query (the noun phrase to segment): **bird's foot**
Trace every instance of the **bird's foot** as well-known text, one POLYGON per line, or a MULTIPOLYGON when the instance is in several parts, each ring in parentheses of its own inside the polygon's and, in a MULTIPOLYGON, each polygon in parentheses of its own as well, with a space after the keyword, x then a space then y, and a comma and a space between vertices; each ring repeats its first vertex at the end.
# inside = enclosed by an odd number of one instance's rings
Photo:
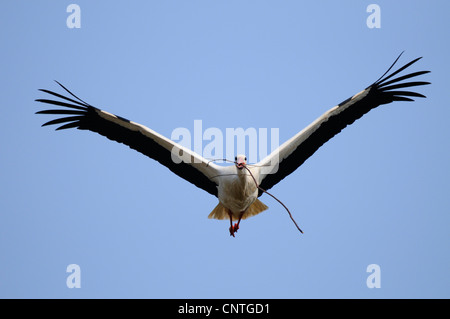
POLYGON ((230 232, 230 236, 236 237, 235 236, 234 234, 238 231, 239 227, 239 226, 236 222, 234 225, 230 226, 229 230, 230 232))

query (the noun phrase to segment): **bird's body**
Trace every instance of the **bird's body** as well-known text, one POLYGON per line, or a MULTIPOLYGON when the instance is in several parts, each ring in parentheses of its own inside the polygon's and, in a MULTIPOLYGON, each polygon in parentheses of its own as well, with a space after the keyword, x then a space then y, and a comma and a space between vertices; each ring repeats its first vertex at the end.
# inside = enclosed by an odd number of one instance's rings
POLYGON ((426 73, 430 71, 419 71, 388 80, 420 59, 413 60, 389 75, 386 75, 400 58, 400 55, 383 76, 367 88, 329 110, 258 163, 250 165, 244 155, 237 155, 233 166, 221 166, 178 144, 150 129, 144 126, 94 107, 80 99, 60 84, 73 98, 68 97, 48 90, 40 90, 62 100, 39 99, 36 101, 68 108, 64 109, 45 110, 36 112, 42 114, 70 115, 49 121, 45 125, 65 123, 56 130, 74 128, 96 132, 110 139, 125 144, 159 162, 181 177, 218 198, 219 202, 210 214, 209 218, 230 219, 230 235, 234 236, 241 220, 258 214, 268 208, 258 198, 265 190, 269 189, 294 171, 320 147, 343 129, 377 106, 395 101, 414 101, 409 97, 426 97, 419 93, 397 89, 429 84, 429 82, 400 82, 426 73), (233 226, 233 220, 239 221, 233 226))
MULTIPOLYGON (((222 170, 222 175, 217 176, 219 204, 213 210, 208 217, 216 219, 230 219, 230 234, 234 236, 234 234, 239 228, 240 221, 260 213, 268 208, 265 204, 258 200, 258 190, 257 180, 260 176, 258 167, 250 167, 246 166, 246 169, 240 168, 236 166, 228 166, 222 170), (239 221, 233 226, 232 222, 236 220, 239 221)), ((242 158, 246 156, 240 155, 236 158, 242 158)))
MULTIPOLYGON (((231 172, 219 178, 218 193, 218 197, 219 201, 225 208, 229 209, 235 218, 238 218, 240 213, 246 211, 258 197, 258 188, 251 176, 247 171, 238 169, 234 166, 228 166, 226 170, 231 172)), ((255 169, 251 168, 255 175, 257 173, 255 169)))

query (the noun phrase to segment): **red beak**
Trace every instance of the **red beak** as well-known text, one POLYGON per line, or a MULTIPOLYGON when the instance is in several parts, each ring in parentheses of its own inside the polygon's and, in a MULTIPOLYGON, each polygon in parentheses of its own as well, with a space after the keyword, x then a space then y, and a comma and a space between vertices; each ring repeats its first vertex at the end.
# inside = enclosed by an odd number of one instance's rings
POLYGON ((241 158, 239 158, 236 163, 236 165, 238 169, 242 169, 246 164, 245 160, 244 160, 241 158))

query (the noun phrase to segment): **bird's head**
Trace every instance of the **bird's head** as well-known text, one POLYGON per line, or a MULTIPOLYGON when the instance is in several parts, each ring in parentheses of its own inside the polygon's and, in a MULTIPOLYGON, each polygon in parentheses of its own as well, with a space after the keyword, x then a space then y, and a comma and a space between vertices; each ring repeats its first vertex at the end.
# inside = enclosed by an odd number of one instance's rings
POLYGON ((237 155, 235 158, 235 163, 236 167, 240 170, 246 166, 247 162, 246 163, 247 159, 245 155, 237 155))

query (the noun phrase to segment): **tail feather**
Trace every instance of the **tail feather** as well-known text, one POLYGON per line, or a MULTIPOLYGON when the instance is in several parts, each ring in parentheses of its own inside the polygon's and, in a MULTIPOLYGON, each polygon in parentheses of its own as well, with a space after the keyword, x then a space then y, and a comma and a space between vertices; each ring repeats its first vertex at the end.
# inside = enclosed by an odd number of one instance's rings
POLYGON ((267 206, 259 200, 257 198, 254 203, 247 209, 242 219, 245 219, 256 215, 268 209, 268 206, 267 206))
MULTIPOLYGON (((254 203, 246 210, 242 218, 243 219, 245 219, 256 215, 268 209, 268 206, 267 206, 258 199, 256 199, 254 203)), ((229 216, 228 209, 225 207, 219 202, 219 203, 208 216, 209 219, 228 220, 229 216)), ((233 215, 233 220, 237 220, 238 218, 237 217, 233 215)))

